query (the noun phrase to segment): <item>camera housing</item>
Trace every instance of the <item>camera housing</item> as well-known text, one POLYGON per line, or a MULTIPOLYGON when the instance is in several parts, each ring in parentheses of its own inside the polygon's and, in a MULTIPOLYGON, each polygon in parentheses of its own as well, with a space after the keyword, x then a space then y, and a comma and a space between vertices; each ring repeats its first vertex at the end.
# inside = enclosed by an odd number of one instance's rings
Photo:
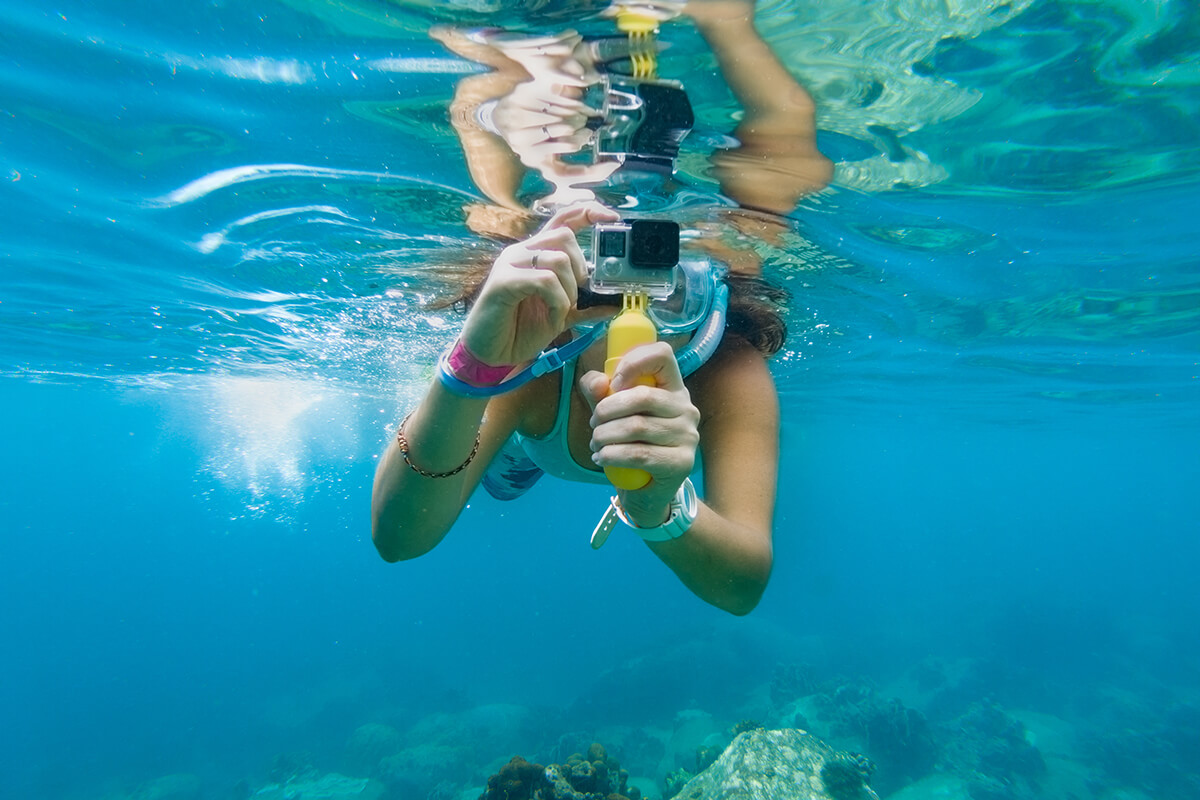
POLYGON ((605 75, 600 88, 603 94, 601 120, 593 142, 597 160, 614 159, 621 163, 671 173, 682 142, 694 125, 694 114, 688 97, 680 82, 654 79, 640 79, 616 75, 605 75))
POLYGON ((628 292, 643 292, 655 299, 663 299, 671 295, 675 287, 675 269, 679 262, 680 240, 680 226, 674 221, 646 219, 627 219, 619 222, 598 224, 593 228, 592 257, 587 288, 599 294, 620 294, 628 292))

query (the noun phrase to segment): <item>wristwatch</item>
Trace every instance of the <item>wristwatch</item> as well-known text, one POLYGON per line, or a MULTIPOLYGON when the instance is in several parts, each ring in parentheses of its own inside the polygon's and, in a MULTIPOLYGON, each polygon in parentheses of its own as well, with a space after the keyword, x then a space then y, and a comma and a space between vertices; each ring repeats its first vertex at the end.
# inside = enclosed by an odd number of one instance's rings
POLYGON ((620 504, 619 497, 614 495, 610 500, 610 505, 592 535, 591 542, 593 549, 598 549, 605 541, 618 520, 630 527, 644 540, 650 542, 662 542, 679 538, 688 530, 697 517, 699 506, 698 496, 690 479, 685 479, 669 505, 669 518, 661 525, 647 528, 636 525, 628 516, 620 504))

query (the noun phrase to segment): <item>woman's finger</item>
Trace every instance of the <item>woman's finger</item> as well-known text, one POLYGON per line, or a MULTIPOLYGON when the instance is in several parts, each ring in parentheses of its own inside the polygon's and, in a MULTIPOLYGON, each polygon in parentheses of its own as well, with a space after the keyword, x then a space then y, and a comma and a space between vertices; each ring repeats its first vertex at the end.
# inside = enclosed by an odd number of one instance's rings
POLYGON ((531 269, 548 272, 556 277, 569 301, 568 309, 574 306, 578 298, 578 277, 570 255, 562 249, 553 247, 537 248, 531 247, 528 264, 531 269))
POLYGON ((647 375, 653 378, 657 386, 674 392, 685 388, 673 350, 669 344, 661 342, 636 347, 624 355, 618 364, 612 378, 612 391, 616 393, 634 386, 647 375))
POLYGON ((592 459, 597 465, 605 467, 613 466, 646 470, 657 483, 670 478, 681 479, 691 473, 695 465, 695 450, 681 447, 665 447, 644 443, 624 443, 609 445, 594 453, 592 459))
POLYGON ((625 390, 611 393, 596 404, 589 422, 595 428, 612 421, 635 416, 656 417, 666 419, 683 419, 685 424, 699 425, 699 414, 685 390, 678 392, 667 391, 656 387, 636 386, 625 390))
POLYGON ((679 417, 661 417, 645 415, 624 416, 599 425, 594 428, 590 443, 593 453, 608 445, 639 442, 661 446, 695 446, 700 441, 695 427, 679 417))
POLYGON ((596 201, 588 201, 567 206, 557 211, 543 226, 542 231, 547 231, 559 228, 567 228, 575 233, 599 222, 612 222, 620 220, 620 215, 615 211, 596 201))
MULTIPOLYGON (((540 252, 557 253, 563 260, 553 262, 555 267, 563 266, 571 275, 571 283, 576 287, 583 285, 587 279, 587 262, 573 230, 561 227, 550 229, 545 229, 532 237, 527 243, 530 248, 539 248, 540 252)), ((577 292, 571 295, 577 298, 577 292)))

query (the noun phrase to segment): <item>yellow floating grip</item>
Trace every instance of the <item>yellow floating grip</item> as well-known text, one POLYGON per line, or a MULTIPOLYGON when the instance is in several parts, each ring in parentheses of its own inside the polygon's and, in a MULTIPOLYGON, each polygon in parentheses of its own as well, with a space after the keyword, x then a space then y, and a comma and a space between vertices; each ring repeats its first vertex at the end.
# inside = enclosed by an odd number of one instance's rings
MULTIPOLYGON (((611 379, 621 358, 634 347, 655 342, 657 338, 657 332, 646 312, 648 298, 644 293, 624 294, 622 312, 609 324, 605 368, 606 375, 611 379)), ((610 482, 618 489, 633 490, 642 488, 650 482, 651 476, 646 471, 634 468, 606 467, 604 471, 610 482)), ((645 376, 636 382, 641 385, 654 385, 653 376, 645 376)))

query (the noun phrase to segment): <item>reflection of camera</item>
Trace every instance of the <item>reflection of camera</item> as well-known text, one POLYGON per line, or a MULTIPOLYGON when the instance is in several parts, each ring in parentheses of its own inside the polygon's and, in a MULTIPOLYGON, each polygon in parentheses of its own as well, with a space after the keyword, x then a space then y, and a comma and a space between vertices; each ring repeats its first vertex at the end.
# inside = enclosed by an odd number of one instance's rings
POLYGON ((675 268, 679 261, 680 229, 678 223, 663 220, 635 219, 612 223, 596 224, 593 231, 591 272, 587 288, 597 293, 610 294, 639 291, 659 299, 669 296, 675 287, 675 268))
POLYGON ((693 110, 682 85, 674 81, 641 79, 607 74, 603 79, 602 121, 596 131, 595 150, 597 158, 614 158, 622 163, 635 164, 643 168, 671 171, 681 143, 694 124, 693 110))

